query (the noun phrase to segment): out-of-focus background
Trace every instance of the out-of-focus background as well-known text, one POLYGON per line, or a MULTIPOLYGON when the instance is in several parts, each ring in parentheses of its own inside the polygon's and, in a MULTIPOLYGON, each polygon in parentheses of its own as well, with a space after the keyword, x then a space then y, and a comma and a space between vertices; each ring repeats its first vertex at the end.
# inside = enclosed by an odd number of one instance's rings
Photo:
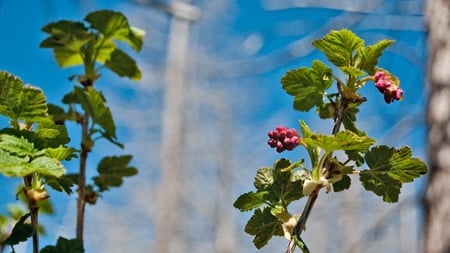
MULTIPOLYGON (((318 119, 314 114, 296 112, 292 108, 292 98, 281 89, 279 80, 287 70, 309 65, 314 58, 326 59, 311 46, 311 41, 324 35, 331 29, 348 28, 371 44, 382 38, 395 39, 396 43, 387 49, 379 64, 399 77, 405 93, 403 101, 387 104, 371 83, 361 90, 368 100, 361 108, 358 125, 381 144, 396 146, 410 145, 415 156, 426 160, 426 127, 425 116, 427 93, 425 83, 426 47, 425 2, 418 0, 342 0, 338 1, 314 0, 239 0, 198 0, 184 1, 154 0, 41 1, 3 0, 0 4, 0 68, 19 76, 27 83, 42 87, 50 103, 60 104, 61 96, 72 89, 73 83, 67 78, 83 70, 77 68, 59 69, 50 50, 39 48, 39 42, 47 36, 40 30, 45 24, 62 19, 81 20, 91 11, 109 9, 124 12, 131 24, 144 29, 147 33, 142 52, 134 55, 143 71, 143 79, 138 82, 117 78, 105 69, 97 86, 103 91, 118 126, 118 139, 126 145, 123 151, 101 141, 87 163, 93 171, 100 157, 112 154, 134 154, 133 164, 140 170, 137 176, 125 179, 123 187, 105 193, 95 206, 86 206, 86 252, 146 252, 162 253, 183 252, 283 252, 287 243, 284 238, 275 238, 260 251, 253 247, 252 238, 242 230, 251 213, 241 213, 232 207, 234 200, 242 193, 252 190, 254 174, 259 167, 269 165, 284 155, 292 159, 299 159, 297 151, 280 155, 266 145, 268 131, 279 125, 298 128, 298 120, 303 119, 315 130, 326 133, 331 132, 331 122, 318 119)), ((403 187, 399 203, 387 204, 374 194, 364 192, 356 177, 350 190, 340 193, 321 194, 310 218, 304 237, 312 252, 422 252, 424 214, 421 201, 426 181, 424 177, 403 187)), ((42 246, 54 243, 59 235, 70 238, 75 236, 75 196, 68 197, 62 193, 51 192, 56 214, 50 217, 42 216, 41 221, 49 233, 42 237, 42 246)), ((15 202, 15 187, 20 181, 2 177, 0 183, 0 213, 7 203, 15 202)), ((30 252, 26 242, 16 248, 17 252, 30 252)), ((300 212, 304 204, 302 199, 290 212, 300 212)), ((75 171, 78 162, 67 163, 69 171, 75 171)), ((79 130, 74 126, 69 126, 74 134, 79 130)), ((75 138, 72 145, 79 145, 75 138)))

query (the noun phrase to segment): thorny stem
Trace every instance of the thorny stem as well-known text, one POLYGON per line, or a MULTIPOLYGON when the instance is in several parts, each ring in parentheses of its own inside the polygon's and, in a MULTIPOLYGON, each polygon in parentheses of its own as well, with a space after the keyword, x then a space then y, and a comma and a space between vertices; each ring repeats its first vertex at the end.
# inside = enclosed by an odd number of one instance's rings
MULTIPOLYGON (((295 240, 294 242, 294 237, 299 237, 305 228, 307 220, 316 200, 317 200, 319 192, 323 185, 318 185, 312 192, 309 196, 306 203, 299 220, 293 229, 292 235, 286 250, 285 253, 293 253, 295 249, 296 245, 295 240)), ((335 116, 334 124, 332 132, 333 136, 338 133, 345 113, 348 107, 349 101, 344 98, 342 98, 337 109, 335 116)), ((329 163, 326 161, 331 157, 331 153, 324 161, 325 171, 328 171, 329 163)))

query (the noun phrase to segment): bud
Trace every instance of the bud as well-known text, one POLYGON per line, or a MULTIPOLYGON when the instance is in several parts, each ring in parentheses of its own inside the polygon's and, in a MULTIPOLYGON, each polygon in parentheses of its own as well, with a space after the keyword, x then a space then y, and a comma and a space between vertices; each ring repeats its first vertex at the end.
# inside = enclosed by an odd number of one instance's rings
POLYGON ((375 86, 380 92, 384 94, 384 98, 385 102, 389 104, 395 100, 401 100, 403 96, 403 90, 397 85, 389 74, 386 74, 386 72, 382 70, 379 70, 375 73, 374 78, 375 86))
POLYGON ((271 131, 268 132, 269 139, 266 143, 272 148, 276 148, 276 151, 280 153, 284 151, 285 150, 292 150, 297 146, 298 146, 300 142, 300 138, 298 133, 296 129, 289 129, 286 127, 281 126, 277 126, 275 130, 271 131))

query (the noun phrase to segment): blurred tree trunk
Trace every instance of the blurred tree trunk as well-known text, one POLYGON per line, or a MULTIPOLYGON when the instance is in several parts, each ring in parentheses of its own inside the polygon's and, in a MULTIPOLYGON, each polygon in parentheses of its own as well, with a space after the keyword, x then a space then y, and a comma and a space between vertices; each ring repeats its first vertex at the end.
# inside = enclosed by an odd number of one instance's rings
POLYGON ((429 162, 430 171, 428 177, 429 178, 424 198, 425 210, 425 225, 424 252, 429 253, 450 253, 450 137, 450 22, 450 0, 428 0, 426 11, 428 30, 428 81, 430 89, 430 94, 428 108, 428 124, 429 130, 428 134, 429 162))

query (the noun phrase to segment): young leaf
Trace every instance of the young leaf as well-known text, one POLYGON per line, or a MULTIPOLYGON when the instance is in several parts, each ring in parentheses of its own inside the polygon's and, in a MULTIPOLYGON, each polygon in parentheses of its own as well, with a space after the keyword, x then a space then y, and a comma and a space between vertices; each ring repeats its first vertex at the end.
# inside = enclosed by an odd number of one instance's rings
POLYGON ((133 80, 138 80, 142 78, 142 74, 136 63, 134 59, 120 49, 117 48, 110 54, 110 58, 105 62, 105 66, 114 72, 121 77, 127 77, 133 80))
POLYGON ((61 177, 48 176, 44 176, 47 185, 48 185, 53 189, 59 192, 63 192, 63 191, 69 195, 73 193, 72 189, 71 188, 74 184, 74 183, 71 178, 67 177, 65 175, 61 177))
POLYGON ((395 42, 394 40, 388 40, 384 39, 377 42, 376 44, 360 48, 357 52, 355 59, 356 63, 356 67, 367 72, 371 75, 375 74, 375 69, 378 63, 378 60, 382 54, 383 50, 395 42))
POLYGON ((323 102, 323 97, 325 92, 331 85, 333 81, 332 76, 332 70, 319 60, 315 60, 310 68, 305 67, 294 70, 288 71, 281 80, 282 86, 286 92, 294 97, 294 109, 301 111, 308 111, 314 106, 320 106, 323 102))
POLYGON ((128 177, 137 174, 137 168, 128 166, 129 162, 131 161, 132 157, 131 155, 126 155, 118 157, 116 156, 108 157, 104 157, 100 162, 97 169, 99 173, 99 176, 94 177, 95 184, 99 187, 99 191, 103 191, 107 190, 111 187, 117 187, 121 185, 123 181, 122 177, 128 177))
POLYGON ((50 35, 50 36, 40 43, 40 48, 52 48, 57 62, 60 67, 69 67, 83 64, 84 50, 85 45, 91 40, 95 39, 94 35, 88 32, 83 23, 64 20, 52 23, 51 23, 43 27, 42 31, 50 35))
POLYGON ((238 209, 242 212, 249 211, 253 209, 257 208, 264 204, 265 204, 265 195, 268 193, 264 191, 263 192, 259 192, 255 193, 256 192, 250 192, 243 194, 240 196, 238 198, 234 203, 233 206, 238 209))
POLYGON ((274 183, 273 170, 272 168, 263 167, 263 168, 258 169, 257 173, 256 174, 254 184, 255 188, 259 191, 264 191, 274 183))
POLYGON ((77 239, 70 239, 70 240, 63 237, 59 237, 57 241, 57 242, 56 246, 47 246, 43 248, 40 252, 41 253, 84 253, 83 242, 77 239))
POLYGON ((34 230, 33 226, 29 223, 25 223, 25 222, 28 218, 30 216, 30 212, 20 218, 18 222, 17 222, 12 230, 12 231, 8 238, 0 244, 1 246, 12 245, 16 245, 20 243, 21 242, 25 242, 28 238, 32 236, 34 230))
POLYGON ((104 136, 113 139, 117 138, 116 137, 116 132, 115 124, 113 120, 112 115, 108 107, 106 106, 105 101, 101 93, 92 87, 88 87, 85 89, 75 86, 72 92, 66 95, 63 99, 63 103, 70 104, 80 104, 84 111, 92 117, 93 123, 101 127, 104 131, 104 136))
POLYGON ((0 149, 4 150, 10 154, 15 155, 19 157, 27 157, 27 156, 31 157, 35 156, 38 151, 39 150, 35 149, 34 144, 29 142, 28 140, 23 137, 17 137, 12 135, 4 134, 0 134, 0 149))
POLYGON ((376 142, 375 140, 370 138, 366 136, 359 136, 352 132, 347 130, 339 132, 335 135, 331 135, 313 134, 308 138, 304 138, 303 141, 312 146, 318 146, 325 150, 327 153, 338 150, 356 150, 367 149, 376 142))
POLYGON ((16 121, 20 119, 26 122, 35 122, 47 116, 47 109, 46 98, 43 92, 39 88, 28 85, 23 86, 23 81, 7 72, 0 71, 0 113, 14 121, 16 121))
POLYGON ((124 42, 130 45, 134 50, 138 51, 142 48, 143 38, 143 34, 137 32, 129 26, 129 24, 125 16, 121 13, 108 10, 101 10, 88 14, 85 18, 85 20, 90 23, 91 27, 97 30, 107 39, 111 38, 119 40, 124 42))
POLYGON ((278 236, 282 236, 284 233, 282 227, 282 222, 276 217, 271 214, 271 208, 267 207, 263 209, 256 209, 254 214, 248 222, 245 227, 245 232, 251 235, 255 235, 253 242, 256 248, 260 249, 265 246, 268 242, 274 235, 278 236))
POLYGON ((325 54, 329 61, 338 67, 348 66, 352 66, 353 54, 354 51, 359 49, 364 45, 364 41, 349 30, 343 29, 338 31, 334 30, 331 31, 321 39, 315 40, 312 42, 313 46, 320 50, 325 54))
POLYGON ((419 159, 411 157, 412 153, 410 147, 402 147, 401 149, 389 148, 383 145, 372 148, 365 156, 366 162, 370 169, 361 171, 360 174, 360 180, 366 190, 372 191, 383 198, 384 202, 397 202, 402 183, 412 182, 413 180, 426 172, 427 168, 424 162, 419 159))
POLYGON ((44 149, 45 155, 47 157, 56 159, 60 161, 65 160, 69 160, 72 158, 77 157, 76 152, 77 151, 73 148, 70 148, 62 146, 60 146, 56 148, 48 148, 44 149))

